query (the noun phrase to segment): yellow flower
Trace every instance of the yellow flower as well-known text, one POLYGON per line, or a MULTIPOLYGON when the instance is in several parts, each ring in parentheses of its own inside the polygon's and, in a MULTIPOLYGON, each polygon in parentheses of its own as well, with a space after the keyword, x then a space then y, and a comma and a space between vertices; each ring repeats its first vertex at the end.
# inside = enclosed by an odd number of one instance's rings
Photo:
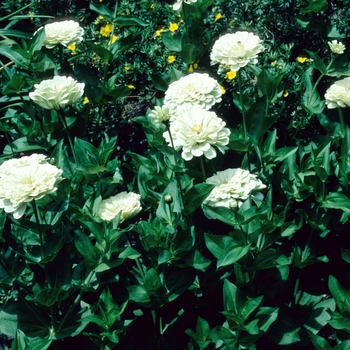
POLYGON ((198 64, 196 63, 194 63, 193 66, 194 69, 197 69, 198 68, 198 64))
POLYGON ((100 32, 101 35, 105 37, 108 37, 111 33, 113 28, 112 24, 108 24, 105 26, 101 27, 100 32))
POLYGON ((306 62, 304 61, 307 61, 307 57, 301 57, 301 56, 297 58, 297 61, 302 64, 306 62))
POLYGON ((90 102, 88 98, 88 97, 85 96, 83 101, 85 105, 86 104, 90 102))
POLYGON ((151 4, 150 7, 152 9, 156 6, 153 4, 151 4))
POLYGON ((222 17, 221 13, 218 13, 215 17, 214 22, 218 21, 221 17, 222 19, 222 17))
POLYGON ((271 61, 271 66, 274 66, 272 67, 276 66, 277 62, 276 60, 272 62, 271 61))
POLYGON ((104 0, 99 0, 100 3, 104 2, 102 1, 104 0))
POLYGON ((110 45, 113 44, 117 39, 118 41, 118 37, 115 35, 113 35, 111 40, 110 40, 108 44, 110 45))
POLYGON ((193 66, 192 64, 191 64, 188 69, 188 72, 192 73, 194 71, 193 66))
POLYGON ((75 44, 71 44, 67 46, 68 49, 72 51, 75 51, 76 47, 76 45, 75 44))
POLYGON ((174 62, 175 60, 175 56, 171 55, 169 56, 168 57, 168 63, 170 63, 170 64, 174 62))
POLYGON ((226 91, 223 86, 219 84, 219 86, 221 90, 222 95, 226 93, 226 91))
POLYGON ((283 96, 283 97, 287 98, 285 97, 288 97, 289 93, 288 90, 285 90, 283 96))
POLYGON ((226 77, 230 80, 233 80, 236 76, 236 72, 232 71, 230 71, 226 73, 226 77))
POLYGON ((161 33, 165 30, 163 28, 161 29, 156 31, 154 37, 160 37, 161 33))
POLYGON ((129 71, 130 70, 130 66, 126 65, 125 65, 124 69, 126 70, 124 71, 129 71))
POLYGON ((130 84, 126 86, 130 89, 135 89, 135 86, 131 84, 130 84))
POLYGON ((171 23, 169 27, 169 29, 171 32, 175 32, 179 28, 177 23, 171 23))

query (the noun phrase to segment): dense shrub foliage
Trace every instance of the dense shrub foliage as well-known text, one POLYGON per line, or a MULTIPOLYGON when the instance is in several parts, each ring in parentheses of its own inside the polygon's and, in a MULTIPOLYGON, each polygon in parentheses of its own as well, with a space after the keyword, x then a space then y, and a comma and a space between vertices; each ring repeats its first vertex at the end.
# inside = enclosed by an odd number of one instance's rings
POLYGON ((5 1, 0 4, 0 73, 1 77, 0 116, 0 345, 7 349, 62 349, 77 347, 84 349, 228 349, 290 349, 345 350, 350 348, 350 282, 347 272, 350 261, 349 223, 350 207, 350 130, 349 123, 350 91, 349 39, 350 1, 310 0, 280 0, 74 1, 5 1))

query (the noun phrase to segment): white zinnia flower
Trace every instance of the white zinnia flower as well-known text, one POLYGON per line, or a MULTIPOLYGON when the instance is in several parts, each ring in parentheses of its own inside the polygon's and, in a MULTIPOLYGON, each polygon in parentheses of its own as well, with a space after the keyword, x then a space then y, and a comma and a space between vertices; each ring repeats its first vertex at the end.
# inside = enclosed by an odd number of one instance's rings
POLYGON ((75 102, 83 95, 84 91, 85 83, 79 83, 71 77, 60 76, 56 76, 52 79, 44 80, 39 84, 34 85, 35 90, 29 93, 29 97, 36 103, 42 107, 46 109, 55 109, 57 110, 71 104, 75 102))
POLYGON ((73 44, 79 44, 83 40, 84 28, 80 27, 78 23, 72 20, 63 21, 46 24, 44 27, 39 28, 39 30, 44 28, 45 32, 45 39, 43 45, 50 49, 54 47, 59 44, 66 46, 73 44))
POLYGON ((170 105, 178 106, 187 104, 192 105, 197 105, 207 110, 208 110, 216 103, 221 101, 222 91, 217 81, 209 76, 207 73, 192 73, 170 84, 165 94, 164 103, 170 105))
MULTIPOLYGON (((216 146, 224 154, 224 146, 228 144, 229 140, 230 130, 224 126, 227 124, 213 112, 205 110, 197 106, 185 106, 176 110, 176 113, 170 122, 170 130, 173 140, 175 148, 182 148, 182 157, 186 160, 190 160, 194 157, 192 156, 199 157, 203 155, 208 159, 212 159, 216 157, 216 152, 213 146, 216 146)), ((168 143, 170 143, 170 137, 167 131, 163 135, 168 143)))
POLYGON ((215 42, 210 55, 211 65, 218 64, 230 66, 232 71, 236 71, 250 63, 255 64, 257 63, 257 55, 265 49, 261 44, 260 38, 252 33, 244 31, 237 31, 239 32, 227 34, 222 36, 215 42))
POLYGON ((204 204, 215 207, 222 207, 231 208, 239 207, 249 196, 251 194, 266 187, 255 175, 250 173, 249 171, 238 168, 228 169, 218 172, 214 175, 206 180, 206 183, 216 185, 203 203, 204 204))
POLYGON ((110 221, 116 217, 120 211, 121 212, 120 223, 127 219, 131 218, 138 214, 142 209, 140 201, 141 197, 140 195, 132 192, 127 192, 125 191, 101 201, 100 207, 98 212, 98 216, 103 220, 110 221))
POLYGON ((326 104, 329 109, 331 109, 339 107, 350 107, 350 77, 348 77, 341 80, 337 81, 328 88, 325 94, 326 104))
POLYGON ((47 194, 55 192, 57 189, 56 184, 62 180, 62 171, 55 166, 50 164, 46 160, 46 156, 39 154, 33 154, 30 156, 25 156, 21 158, 8 160, 3 163, 0 167, 0 208, 2 208, 8 213, 13 213, 14 218, 19 219, 24 214, 28 202, 42 198, 47 194))
POLYGON ((333 40, 330 42, 328 42, 328 44, 331 50, 334 54, 343 54, 346 48, 345 45, 340 42, 336 41, 338 40, 333 40))
POLYGON ((181 10, 183 2, 188 3, 186 4, 195 3, 198 1, 196 0, 177 0, 175 4, 173 5, 173 9, 176 10, 181 10))
POLYGON ((171 117, 172 113, 170 106, 164 105, 162 107, 158 106, 155 106, 153 110, 148 114, 148 116, 154 118, 160 122, 164 122, 168 121, 171 117))

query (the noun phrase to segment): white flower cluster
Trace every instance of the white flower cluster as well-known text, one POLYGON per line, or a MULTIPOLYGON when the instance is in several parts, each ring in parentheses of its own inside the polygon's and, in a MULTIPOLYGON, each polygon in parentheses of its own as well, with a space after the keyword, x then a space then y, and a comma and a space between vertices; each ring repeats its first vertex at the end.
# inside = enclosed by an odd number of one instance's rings
POLYGON ((99 210, 98 215, 102 220, 106 221, 110 221, 113 219, 121 212, 120 223, 121 223, 127 219, 131 218, 138 214, 142 209, 140 201, 141 197, 140 195, 132 192, 127 192, 125 191, 101 201, 99 210))
MULTIPOLYGON (((78 23, 72 20, 63 21, 51 23, 47 24, 43 27, 45 31, 45 39, 43 45, 50 49, 54 48, 55 46, 60 44, 64 46, 75 44, 79 44, 83 39, 84 31, 82 27, 80 27, 78 23)), ((41 27, 39 30, 43 28, 41 27)))
POLYGON ((216 185, 203 203, 204 204, 215 207, 220 207, 233 208, 241 206, 243 201, 245 201, 253 193, 257 194, 257 191, 266 187, 257 177, 256 175, 252 174, 248 171, 240 168, 233 168, 218 172, 211 177, 207 178, 206 183, 216 185))
POLYGON ((196 0, 177 0, 175 4, 173 5, 173 9, 176 10, 181 10, 183 2, 188 3, 186 4, 195 3, 198 1, 196 0))
MULTIPOLYGON (((227 145, 229 141, 230 130, 225 127, 225 122, 217 116, 214 112, 203 109, 198 106, 193 106, 185 105, 176 109, 170 124, 170 130, 173 140, 175 148, 182 148, 182 158, 188 161, 194 157, 199 157, 203 155, 209 159, 213 159, 217 153, 213 146, 217 147, 224 154, 224 150, 223 146, 227 145)), ((171 143, 169 133, 166 131, 163 135, 168 143, 171 143)))
POLYGON ((189 104, 190 105, 197 105, 204 109, 208 110, 216 103, 221 102, 222 91, 217 81, 209 76, 207 73, 192 73, 170 84, 169 87, 165 93, 164 103, 165 105, 174 106, 189 104))
POLYGON ((327 90, 325 94, 325 96, 326 104, 329 109, 333 109, 339 107, 350 107, 350 77, 347 77, 332 84, 327 90))
POLYGON ((83 95, 84 91, 85 83, 79 83, 71 77, 60 76, 56 76, 52 79, 44 80, 39 84, 34 85, 35 90, 29 93, 29 97, 37 104, 46 109, 57 109, 63 108, 77 101, 83 95))
POLYGON ((258 36, 257 36, 252 33, 244 31, 239 31, 235 33, 230 33, 222 36, 215 42, 210 55, 211 63, 212 65, 217 64, 229 66, 231 70, 235 72, 250 63, 255 64, 257 63, 257 57, 260 52, 264 51, 265 48, 261 45, 261 41, 258 36))
MULTIPOLYGON (((161 122, 165 122, 169 121, 171 135, 175 148, 182 148, 182 157, 186 160, 190 160, 194 157, 199 157, 203 155, 209 159, 216 157, 216 151, 213 146, 217 147, 224 154, 224 146, 228 144, 229 140, 230 130, 225 127, 226 123, 213 112, 208 110, 215 104, 221 101, 222 91, 217 81, 209 76, 207 73, 193 73, 170 84, 168 89, 165 93, 164 105, 161 107, 157 106, 149 115, 161 122)), ((168 131, 163 134, 168 143, 171 144, 171 139, 168 131)))
POLYGON ((334 54, 343 54, 346 48, 345 45, 340 42, 336 41, 338 40, 333 40, 330 42, 328 42, 328 44, 331 50, 334 54))
POLYGON ((0 208, 2 208, 8 213, 13 213, 14 218, 18 219, 23 216, 28 202, 42 198, 47 194, 55 192, 57 189, 56 185, 62 180, 62 171, 55 166, 48 163, 45 156, 41 154, 33 154, 30 156, 24 156, 18 159, 11 159, 4 162, 0 167, 0 208))

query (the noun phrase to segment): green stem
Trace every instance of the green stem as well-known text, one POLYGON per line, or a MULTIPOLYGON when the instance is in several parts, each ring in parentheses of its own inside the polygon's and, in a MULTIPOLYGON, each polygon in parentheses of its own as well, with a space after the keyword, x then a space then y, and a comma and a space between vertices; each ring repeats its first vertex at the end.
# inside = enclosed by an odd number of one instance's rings
MULTIPOLYGON (((58 332, 60 332, 66 321, 72 312, 80 301, 84 291, 85 290, 81 289, 78 295, 71 306, 69 308, 67 312, 60 323, 59 327, 58 328, 58 332)), ((89 275, 87 277, 84 282, 84 285, 87 286, 90 282, 94 274, 94 271, 90 271, 89 275)))
POLYGON ((77 164, 77 160, 75 154, 73 143, 69 133, 67 122, 66 123, 65 117, 63 113, 63 110, 59 110, 59 112, 58 113, 64 127, 67 137, 71 150, 74 160, 75 164, 77 164))
POLYGON ((344 138, 346 129, 346 126, 345 125, 343 112, 341 107, 337 107, 341 126, 341 131, 343 139, 344 138))
POLYGON ((242 115, 242 119, 244 134, 244 138, 247 139, 247 134, 246 121, 245 108, 243 98, 242 80, 241 74, 241 70, 238 70, 238 83, 240 99, 241 103, 242 115))
MULTIPOLYGON (((324 75, 322 72, 321 74, 314 85, 310 95, 310 99, 312 97, 316 89, 316 88, 324 76, 324 75)), ((335 57, 332 57, 330 62, 326 68, 326 70, 327 72, 333 63, 334 59, 334 58, 335 57)))
MULTIPOLYGON (((40 241, 41 259, 42 260, 44 259, 43 238, 40 223, 39 211, 36 204, 35 199, 33 202, 33 208, 34 214, 36 221, 39 234, 40 241)), ((50 305, 50 311, 52 326, 52 330, 55 331, 56 325, 56 321, 53 304, 51 307, 50 305)), ((49 278, 49 274, 47 270, 46 265, 43 265, 44 272, 47 282, 49 289, 53 289, 49 278)))
POLYGON ((139 258, 137 258, 135 259, 137 267, 141 276, 143 280, 144 282, 145 280, 145 276, 144 272, 142 268, 142 266, 139 260, 139 258))
POLYGON ((202 171, 203 181, 204 183, 206 180, 206 175, 205 170, 203 157, 202 156, 199 158, 201 170, 202 171))

